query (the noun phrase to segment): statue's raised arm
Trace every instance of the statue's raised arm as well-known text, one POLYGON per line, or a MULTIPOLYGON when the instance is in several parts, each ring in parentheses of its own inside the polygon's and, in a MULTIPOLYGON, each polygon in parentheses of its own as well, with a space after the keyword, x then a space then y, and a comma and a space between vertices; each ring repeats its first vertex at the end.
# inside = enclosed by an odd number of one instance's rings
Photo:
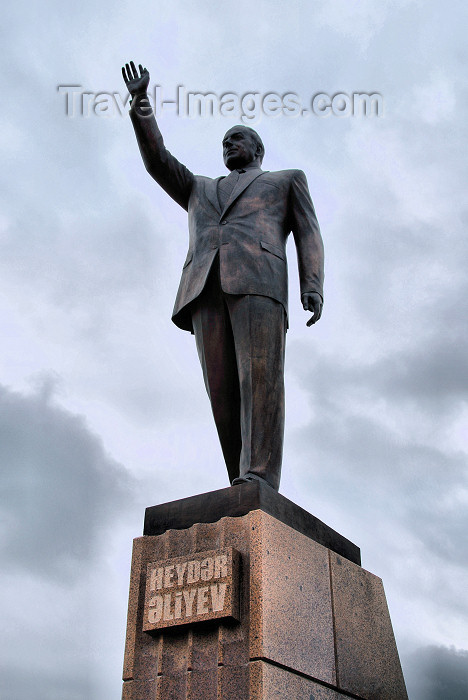
POLYGON ((147 93, 150 77, 148 70, 139 63, 139 72, 136 68, 134 62, 130 61, 122 69, 123 79, 132 98, 130 114, 140 150, 147 171, 170 196, 182 207, 187 210, 194 179, 193 173, 175 158, 165 147, 163 138, 157 124, 147 93))

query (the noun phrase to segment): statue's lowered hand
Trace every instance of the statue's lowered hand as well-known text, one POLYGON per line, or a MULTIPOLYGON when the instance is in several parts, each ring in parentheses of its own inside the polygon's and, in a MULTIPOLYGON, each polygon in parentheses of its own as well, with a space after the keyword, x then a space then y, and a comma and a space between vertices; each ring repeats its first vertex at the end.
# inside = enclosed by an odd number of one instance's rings
POLYGON ((306 324, 309 327, 317 322, 320 318, 322 313, 323 301, 321 295, 315 292, 310 293, 304 293, 301 298, 304 310, 312 311, 313 315, 306 324))
POLYGON ((134 97, 138 95, 145 95, 149 84, 150 76, 148 70, 139 63, 139 74, 132 60, 129 65, 128 62, 122 69, 122 73, 124 81, 130 94, 134 97))

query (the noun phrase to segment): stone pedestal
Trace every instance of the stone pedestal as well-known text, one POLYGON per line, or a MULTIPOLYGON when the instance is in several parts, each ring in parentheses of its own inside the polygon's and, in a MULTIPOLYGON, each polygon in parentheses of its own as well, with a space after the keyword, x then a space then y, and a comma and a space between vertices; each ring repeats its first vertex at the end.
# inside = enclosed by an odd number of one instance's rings
POLYGON ((294 504, 262 484, 251 483, 147 509, 144 536, 134 540, 124 670, 123 700, 335 700, 348 697, 369 700, 405 700, 407 696, 381 580, 360 567, 358 548, 294 504))

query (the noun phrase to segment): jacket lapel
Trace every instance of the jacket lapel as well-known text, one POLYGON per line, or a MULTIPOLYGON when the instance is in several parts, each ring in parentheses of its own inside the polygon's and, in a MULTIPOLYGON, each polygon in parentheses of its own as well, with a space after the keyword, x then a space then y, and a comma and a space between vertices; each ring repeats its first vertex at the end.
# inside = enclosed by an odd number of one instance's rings
MULTIPOLYGON (((231 207, 234 202, 254 180, 265 172, 258 168, 250 168, 240 177, 233 190, 221 214, 221 218, 225 215, 226 211, 231 207)), ((216 186, 217 188, 217 179, 216 182, 216 186)))
POLYGON ((217 177, 219 178, 209 180, 205 187, 205 192, 208 199, 215 209, 220 216, 221 214, 221 209, 217 193, 218 189, 218 183, 221 177, 217 177))

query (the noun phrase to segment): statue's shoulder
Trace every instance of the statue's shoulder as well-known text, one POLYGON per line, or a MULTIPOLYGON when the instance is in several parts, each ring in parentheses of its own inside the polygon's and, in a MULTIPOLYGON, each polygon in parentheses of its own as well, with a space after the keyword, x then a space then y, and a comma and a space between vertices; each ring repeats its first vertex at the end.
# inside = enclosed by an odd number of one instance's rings
POLYGON ((303 171, 299 169, 284 169, 286 170, 270 171, 264 171, 264 175, 266 175, 278 178, 278 179, 296 177, 301 175, 305 175, 303 171))
POLYGON ((285 169, 287 170, 269 171, 265 171, 262 175, 262 179, 279 186, 288 183, 292 180, 305 176, 302 170, 294 169, 285 169))

